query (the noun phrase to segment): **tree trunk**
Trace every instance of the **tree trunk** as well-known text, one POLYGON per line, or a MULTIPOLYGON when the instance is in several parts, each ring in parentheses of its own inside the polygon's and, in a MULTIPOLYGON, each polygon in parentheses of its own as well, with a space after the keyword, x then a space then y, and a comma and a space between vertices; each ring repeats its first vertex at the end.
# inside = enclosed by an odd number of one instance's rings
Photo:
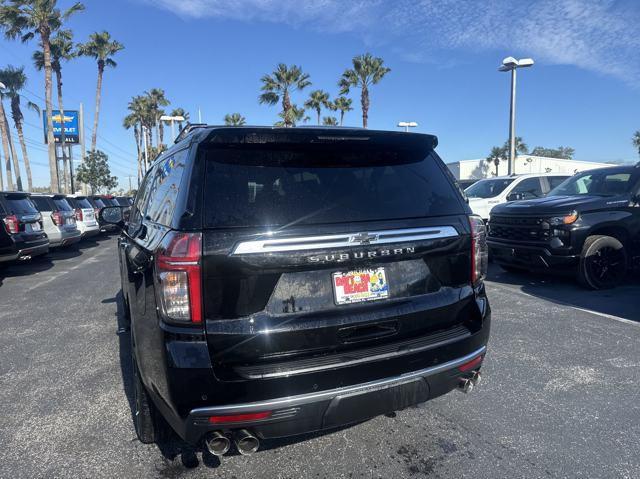
POLYGON ((291 119, 289 113, 291 106, 290 98, 288 90, 285 90, 283 94, 282 104, 284 116, 284 121, 285 127, 290 127, 292 126, 291 119))
POLYGON ((32 191, 33 187, 32 180, 32 176, 28 154, 24 137, 22 122, 22 113, 20 109, 19 97, 17 95, 12 97, 11 106, 11 113, 18 136, 27 178, 27 190, 32 191))
POLYGON ((11 162, 11 158, 9 146, 8 135, 6 124, 2 119, 4 116, 4 108, 2 103, 0 100, 0 134, 2 137, 2 141, 3 151, 5 159, 5 166, 7 178, 7 190, 14 190, 11 162))
POLYGON ((137 123, 134 126, 134 136, 136 145, 137 153, 137 157, 138 179, 138 183, 140 182, 141 178, 141 163, 142 163, 140 143, 140 134, 137 123))
POLYGON ((163 144, 164 138, 164 126, 162 121, 160 120, 158 120, 158 130, 159 146, 163 144))
POLYGON ((62 77, 61 68, 55 70, 57 86, 58 106, 62 122, 61 141, 62 147, 63 169, 64 192, 68 194, 70 191, 70 162, 65 149, 66 139, 65 130, 64 111, 62 91, 62 77))
POLYGON ((10 125, 7 118, 6 113, 3 105, 2 111, 4 124, 6 130, 13 162, 14 173, 16 178, 17 191, 23 191, 23 187, 21 175, 19 165, 19 160, 15 148, 10 129, 10 125))
POLYGON ((361 94, 362 116, 363 124, 363 128, 368 128, 368 117, 369 103, 370 105, 369 98, 369 94, 367 86, 363 85, 361 94))
POLYGON ((317 109, 317 122, 319 126, 321 123, 321 110, 319 109, 317 109))
POLYGON ((104 69, 104 63, 101 59, 98 62, 98 77, 97 82, 95 104, 94 123, 92 137, 91 151, 95 151, 97 142, 97 134, 99 118, 99 113, 101 98, 101 92, 104 69))
POLYGON ((343 126, 343 121, 345 112, 342 110, 341 109, 340 116, 340 126, 343 126))
POLYGON ((45 25, 40 28, 41 43, 43 48, 45 79, 45 95, 47 131, 48 155, 50 171, 51 186, 51 190, 54 194, 59 192, 57 163, 55 147, 55 141, 53 132, 52 109, 52 70, 50 44, 50 32, 49 27, 45 25))

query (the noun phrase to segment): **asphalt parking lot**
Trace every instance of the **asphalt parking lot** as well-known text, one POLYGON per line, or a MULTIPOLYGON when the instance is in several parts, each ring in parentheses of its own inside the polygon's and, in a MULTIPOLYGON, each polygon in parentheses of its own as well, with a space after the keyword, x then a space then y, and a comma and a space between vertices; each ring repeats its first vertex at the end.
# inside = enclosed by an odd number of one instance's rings
POLYGON ((108 236, 27 264, 16 265, 0 271, 1 324, 0 355, 0 477, 249 477, 272 478, 325 477, 472 477, 476 478, 557 477, 640 477, 640 388, 640 280, 613 291, 587 292, 568 280, 502 273, 493 266, 488 284, 493 310, 493 331, 481 385, 469 395, 453 393, 418 407, 327 434, 265 443, 263 449, 252 457, 233 455, 219 459, 195 450, 176 439, 160 446, 142 444, 136 439, 131 416, 131 370, 128 333, 120 327, 121 310, 115 237, 108 236))

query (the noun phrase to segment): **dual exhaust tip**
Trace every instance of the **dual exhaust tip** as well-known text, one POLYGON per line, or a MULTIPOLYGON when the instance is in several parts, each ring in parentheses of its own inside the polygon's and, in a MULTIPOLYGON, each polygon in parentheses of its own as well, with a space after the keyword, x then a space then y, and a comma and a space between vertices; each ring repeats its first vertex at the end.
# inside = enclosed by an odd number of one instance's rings
MULTIPOLYGON (((244 428, 233 433, 233 439, 237 449, 242 455, 250 455, 254 453, 259 449, 260 443, 259 439, 244 428)), ((220 431, 215 431, 208 434, 205 440, 205 444, 209 452, 213 455, 218 456, 222 456, 230 450, 231 445, 231 441, 229 437, 220 431)))
POLYGON ((472 391, 475 386, 481 381, 481 375, 479 371, 473 371, 471 378, 460 378, 458 385, 458 390, 466 394, 472 391))

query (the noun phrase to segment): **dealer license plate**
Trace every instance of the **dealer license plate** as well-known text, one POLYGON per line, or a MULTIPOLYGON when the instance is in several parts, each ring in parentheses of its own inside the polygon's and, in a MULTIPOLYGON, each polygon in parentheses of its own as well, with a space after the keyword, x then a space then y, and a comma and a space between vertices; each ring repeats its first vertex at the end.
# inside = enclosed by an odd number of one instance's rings
POLYGON ((384 299, 389 297, 389 288, 384 268, 379 268, 375 269, 367 269, 345 272, 339 272, 333 273, 333 282, 335 297, 336 304, 350 304, 384 299))

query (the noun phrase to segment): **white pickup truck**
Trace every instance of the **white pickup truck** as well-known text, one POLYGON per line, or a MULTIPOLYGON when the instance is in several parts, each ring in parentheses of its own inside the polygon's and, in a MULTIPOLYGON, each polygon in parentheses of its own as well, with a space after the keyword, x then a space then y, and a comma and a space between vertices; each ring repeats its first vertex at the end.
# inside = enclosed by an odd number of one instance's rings
POLYGON ((549 174, 529 174, 494 177, 480 180, 467 188, 465 192, 469 200, 469 204, 474 214, 481 216, 486 222, 489 218, 490 212, 495 205, 511 201, 532 199, 542 197, 569 177, 570 175, 547 173, 549 174))

